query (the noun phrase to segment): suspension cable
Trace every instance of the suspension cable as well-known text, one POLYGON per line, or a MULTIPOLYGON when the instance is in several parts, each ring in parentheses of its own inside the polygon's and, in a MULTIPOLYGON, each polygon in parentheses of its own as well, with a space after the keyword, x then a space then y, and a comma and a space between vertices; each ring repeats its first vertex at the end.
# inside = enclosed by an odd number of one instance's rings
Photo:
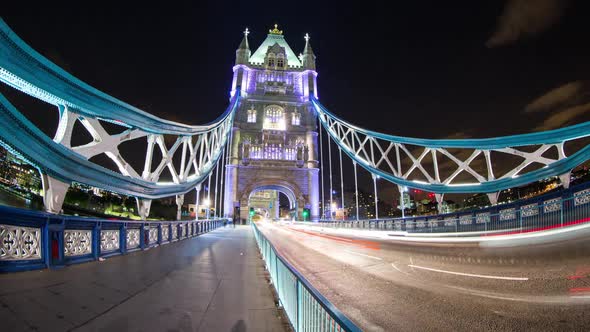
POLYGON ((327 136, 328 140, 327 139, 328 143, 329 165, 329 170, 330 190, 330 220, 333 220, 333 212, 332 210, 334 205, 333 198, 333 191, 332 170, 331 149, 331 142, 330 135, 327 136))
POLYGON ((325 213, 324 186, 324 178, 323 157, 323 153, 322 126, 318 116, 319 127, 320 147, 320 164, 321 186, 321 197, 322 217, 325 218, 325 213))
POLYGON ((359 218, 359 206, 358 189, 357 170, 357 162, 353 160, 354 171, 355 187, 356 206, 356 219, 358 222, 359 218))
POLYGON ((339 148, 339 156, 340 168, 340 172, 341 196, 341 208, 343 212, 343 221, 344 219, 344 197, 343 180, 342 155, 342 151, 340 147, 339 148))
POLYGON ((218 214, 217 203, 218 185, 219 179, 219 165, 221 161, 220 159, 216 164, 215 179, 215 185, 214 204, 214 218, 217 218, 218 214))

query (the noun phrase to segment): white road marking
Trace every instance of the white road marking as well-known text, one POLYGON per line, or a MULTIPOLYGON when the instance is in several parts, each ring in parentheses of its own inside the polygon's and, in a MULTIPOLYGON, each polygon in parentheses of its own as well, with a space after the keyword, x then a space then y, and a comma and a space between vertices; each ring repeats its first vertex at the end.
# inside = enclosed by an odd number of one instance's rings
POLYGON ((392 267, 401 273, 408 275, 409 275, 408 273, 401 270, 393 263, 391 263, 392 267))
POLYGON ((344 251, 348 253, 354 254, 366 257, 377 260, 382 260, 382 258, 368 255, 348 250, 345 249, 344 251))
POLYGON ((463 276, 483 278, 492 279, 506 280, 519 281, 525 281, 530 279, 526 277, 510 277, 498 276, 484 275, 465 273, 450 271, 443 270, 426 267, 419 266, 411 264, 412 265, 408 265, 409 267, 426 270, 436 272, 438 272, 450 274, 463 276))

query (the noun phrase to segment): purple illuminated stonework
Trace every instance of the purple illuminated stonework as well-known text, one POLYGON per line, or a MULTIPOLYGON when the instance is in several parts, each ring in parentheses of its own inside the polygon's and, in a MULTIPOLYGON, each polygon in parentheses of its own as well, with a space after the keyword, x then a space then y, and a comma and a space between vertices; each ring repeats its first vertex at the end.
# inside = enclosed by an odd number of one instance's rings
POLYGON ((271 190, 284 193, 289 199, 291 207, 291 217, 300 219, 302 210, 306 208, 310 210, 311 218, 316 221, 319 217, 319 181, 317 133, 317 118, 309 100, 310 95, 317 97, 317 73, 315 69, 315 58, 308 37, 305 41, 304 51, 300 56, 296 56, 280 30, 270 30, 268 36, 253 54, 250 50, 246 33, 236 52, 236 64, 233 69, 231 96, 239 89, 243 99, 236 112, 230 156, 226 171, 225 192, 225 209, 231 217, 239 215, 240 219, 247 221, 250 207, 269 209, 276 201, 263 202, 264 197, 271 197, 276 200, 277 195, 253 195, 261 190, 271 190))

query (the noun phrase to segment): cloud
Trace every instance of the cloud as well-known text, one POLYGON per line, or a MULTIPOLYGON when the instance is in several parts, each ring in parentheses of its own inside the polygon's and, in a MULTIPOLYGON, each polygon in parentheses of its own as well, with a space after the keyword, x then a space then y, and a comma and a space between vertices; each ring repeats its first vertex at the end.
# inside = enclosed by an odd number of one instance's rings
POLYGON ((531 37, 539 34, 545 31, 558 22, 563 15, 572 0, 509 0, 506 5, 503 12, 500 16, 495 31, 486 43, 487 47, 497 47, 513 43, 526 37, 531 37))
POLYGON ((584 104, 572 107, 562 110, 557 113, 552 114, 544 120, 542 124, 538 125, 535 129, 535 131, 543 131, 548 130, 555 129, 573 124, 574 120, 578 117, 590 111, 590 103, 584 104))
POLYGON ((568 83, 550 91, 527 105, 524 110, 524 114, 540 114, 545 116, 541 123, 534 128, 535 131, 541 131, 554 129, 573 124, 576 119, 580 118, 584 115, 590 114, 590 83, 585 81, 576 81, 568 83))
POLYGON ((525 113, 529 113, 540 112, 570 104, 579 98, 578 97, 583 94, 585 84, 580 81, 576 81, 564 85, 555 89, 536 99, 525 107, 525 113))

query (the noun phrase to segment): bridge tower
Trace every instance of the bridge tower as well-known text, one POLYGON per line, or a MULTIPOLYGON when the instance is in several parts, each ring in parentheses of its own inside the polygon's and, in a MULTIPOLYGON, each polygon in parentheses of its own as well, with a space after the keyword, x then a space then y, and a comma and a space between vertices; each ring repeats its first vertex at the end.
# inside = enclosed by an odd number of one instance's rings
POLYGON ((273 197, 268 203, 271 207, 278 202, 276 198, 278 192, 284 193, 289 199, 291 208, 300 220, 304 208, 310 209, 312 221, 319 219, 319 189, 318 132, 316 114, 310 102, 310 96, 317 96, 315 57, 307 33, 305 37, 305 48, 298 58, 287 43, 282 31, 275 25, 253 55, 249 48, 247 28, 237 50, 231 92, 232 97, 239 89, 242 99, 235 116, 229 162, 226 167, 225 196, 224 206, 228 217, 238 217, 243 221, 248 219, 249 211, 249 204, 261 204, 260 197, 273 197), (275 195, 259 195, 258 191, 273 191, 275 195))

